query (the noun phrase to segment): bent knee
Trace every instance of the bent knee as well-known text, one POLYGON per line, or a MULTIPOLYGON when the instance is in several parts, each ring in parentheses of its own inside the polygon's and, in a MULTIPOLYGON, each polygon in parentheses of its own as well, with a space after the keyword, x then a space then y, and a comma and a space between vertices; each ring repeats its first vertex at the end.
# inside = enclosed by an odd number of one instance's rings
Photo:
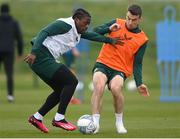
POLYGON ((122 92, 123 86, 122 85, 116 86, 118 85, 112 85, 111 84, 110 89, 114 94, 118 93, 118 94, 122 92))
POLYGON ((71 82, 71 84, 75 85, 76 87, 78 83, 78 79, 74 76, 73 75, 71 82))
POLYGON ((98 94, 102 94, 104 90, 104 85, 98 84, 97 83, 94 87, 94 92, 97 92, 98 94))

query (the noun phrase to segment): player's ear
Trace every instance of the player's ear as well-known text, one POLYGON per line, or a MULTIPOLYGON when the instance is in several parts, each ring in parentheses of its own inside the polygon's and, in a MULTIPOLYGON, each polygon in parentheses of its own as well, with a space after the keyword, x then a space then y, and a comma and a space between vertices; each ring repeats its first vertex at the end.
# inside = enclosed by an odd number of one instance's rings
POLYGON ((77 21, 80 19, 76 17, 75 16, 74 20, 77 21))
POLYGON ((79 23, 79 19, 78 18, 74 18, 75 24, 78 25, 79 23))
POLYGON ((143 19, 143 18, 141 15, 140 20, 141 23, 143 19))
POLYGON ((143 19, 142 15, 139 19, 139 23, 141 23, 143 19))

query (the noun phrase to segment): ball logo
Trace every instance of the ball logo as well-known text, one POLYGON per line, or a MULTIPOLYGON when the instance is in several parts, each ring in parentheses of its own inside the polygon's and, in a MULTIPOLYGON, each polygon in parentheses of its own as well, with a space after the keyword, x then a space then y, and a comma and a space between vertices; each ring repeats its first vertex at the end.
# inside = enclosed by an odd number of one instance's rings
POLYGON ((91 124, 90 122, 87 128, 89 130, 94 130, 95 128, 94 124, 93 123, 92 121, 91 124))

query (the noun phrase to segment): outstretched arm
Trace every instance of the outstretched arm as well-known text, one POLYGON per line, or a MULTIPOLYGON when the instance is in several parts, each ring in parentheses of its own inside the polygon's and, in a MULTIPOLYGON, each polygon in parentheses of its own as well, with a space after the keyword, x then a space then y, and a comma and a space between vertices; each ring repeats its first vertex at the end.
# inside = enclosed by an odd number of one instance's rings
POLYGON ((111 32, 110 27, 112 25, 117 22, 116 21, 115 19, 111 21, 100 26, 94 28, 94 32, 98 33, 99 34, 103 35, 107 33, 110 33, 111 32))
POLYGON ((82 33, 82 38, 88 39, 94 41, 102 42, 112 44, 117 44, 122 45, 125 43, 119 38, 111 38, 104 36, 105 34, 116 31, 120 29, 120 27, 116 22, 116 20, 113 20, 109 22, 97 27, 92 30, 95 32, 87 32, 83 34, 82 33))
POLYGON ((114 47, 114 44, 118 44, 122 45, 122 43, 123 43, 119 37, 115 38, 110 38, 102 35, 95 32, 86 32, 82 34, 81 37, 82 38, 87 39, 93 41, 102 42, 112 44, 114 47))
POLYGON ((108 43, 112 44, 113 43, 113 39, 102 35, 95 32, 91 32, 93 31, 89 32, 91 31, 87 32, 86 32, 81 35, 81 38, 87 39, 93 41, 101 42, 108 43))

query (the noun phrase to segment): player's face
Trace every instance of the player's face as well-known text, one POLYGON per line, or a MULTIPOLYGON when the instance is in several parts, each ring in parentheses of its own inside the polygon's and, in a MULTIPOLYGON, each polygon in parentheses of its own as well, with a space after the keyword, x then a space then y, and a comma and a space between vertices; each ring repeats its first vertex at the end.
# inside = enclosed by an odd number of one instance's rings
POLYGON ((75 22, 78 33, 82 34, 83 33, 88 29, 91 19, 90 17, 85 17, 87 16, 83 17, 82 19, 75 19, 75 22))
POLYGON ((132 15, 128 10, 126 17, 126 27, 130 30, 135 29, 139 24, 141 20, 141 16, 140 18, 139 15, 132 15))

